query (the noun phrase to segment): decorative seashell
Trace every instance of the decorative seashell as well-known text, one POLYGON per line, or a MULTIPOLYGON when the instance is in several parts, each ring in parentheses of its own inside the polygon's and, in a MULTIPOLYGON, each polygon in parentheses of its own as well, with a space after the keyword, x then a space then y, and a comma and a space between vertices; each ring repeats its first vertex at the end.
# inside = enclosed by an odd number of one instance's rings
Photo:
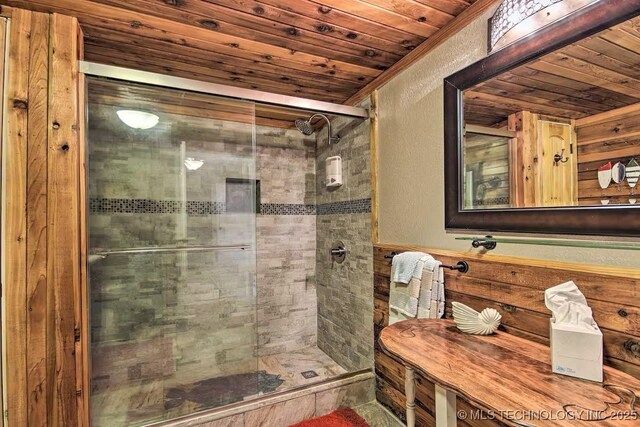
POLYGON ((498 328, 500 324, 501 316, 498 311, 492 308, 486 308, 479 313, 475 310, 463 304, 456 302, 452 302, 454 321, 458 329, 466 333, 480 335, 488 335, 494 333, 498 328))

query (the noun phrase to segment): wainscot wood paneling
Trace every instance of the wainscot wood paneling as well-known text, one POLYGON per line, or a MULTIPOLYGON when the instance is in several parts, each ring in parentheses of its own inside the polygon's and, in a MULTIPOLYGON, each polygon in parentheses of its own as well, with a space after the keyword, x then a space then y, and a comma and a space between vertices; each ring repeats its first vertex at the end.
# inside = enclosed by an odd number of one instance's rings
POLYGON ((610 161, 614 164, 619 161, 626 165, 633 158, 640 162, 640 103, 576 120, 578 163, 578 200, 581 205, 599 205, 601 199, 608 199, 611 204, 629 204, 629 198, 638 198, 639 187, 632 189, 625 180, 620 185, 612 182, 608 188, 603 190, 598 183, 598 167, 610 161))
POLYGON ((6 112, 5 204, 4 208, 6 225, 3 245, 6 318, 6 350, 7 424, 14 426, 77 426, 76 398, 81 391, 76 389, 76 341, 79 281, 79 217, 78 186, 79 172, 78 45, 78 22, 73 18, 14 9, 11 17, 7 83, 8 89, 4 104, 6 112))
MULTIPOLYGON (((445 270, 446 316, 451 317, 451 301, 458 301, 479 310, 492 306, 502 314, 502 329, 515 335, 548 345, 550 313, 544 305, 544 289, 573 279, 584 294, 593 310, 595 319, 603 332, 605 363, 640 379, 640 269, 628 269, 622 272, 616 268, 565 263, 492 255, 487 255, 395 245, 377 244, 374 248, 374 309, 375 367, 377 378, 376 397, 403 420, 405 412, 404 387, 404 368, 381 352, 378 343, 380 331, 388 325, 389 307, 390 260, 383 257, 394 251, 420 250, 431 254, 445 264, 453 265, 461 260, 468 261, 470 268, 466 274, 445 270)), ((434 426, 434 384, 418 376, 417 391, 417 426, 434 426)), ((500 426, 498 421, 483 420, 481 426, 500 426)), ((470 405, 458 397, 458 409, 466 409, 470 405)), ((467 419, 462 425, 477 425, 467 419)))
POLYGON ((263 0, 259 1, 211 0, 0 0, 0 4, 46 12, 57 12, 78 18, 84 28, 86 60, 230 85, 341 103, 349 99, 352 104, 364 99, 373 89, 380 86, 398 71, 466 25, 499 0, 263 0), (405 61, 391 73, 384 73, 406 57, 405 61))

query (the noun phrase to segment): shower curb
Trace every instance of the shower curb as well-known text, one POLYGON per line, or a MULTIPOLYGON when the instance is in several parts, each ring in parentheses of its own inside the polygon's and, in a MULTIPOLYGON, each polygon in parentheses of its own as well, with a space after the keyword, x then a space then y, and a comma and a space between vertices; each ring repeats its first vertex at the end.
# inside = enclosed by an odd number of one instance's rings
MULTIPOLYGON (((375 375, 371 369, 368 369, 346 374, 314 384, 296 387, 292 389, 263 396, 244 402, 240 402, 218 408, 203 411, 183 417, 151 424, 146 424, 145 427, 193 427, 235 416, 259 409, 285 402, 294 399, 366 381, 371 381, 373 386, 375 375)), ((361 403, 367 403, 370 399, 361 403)))

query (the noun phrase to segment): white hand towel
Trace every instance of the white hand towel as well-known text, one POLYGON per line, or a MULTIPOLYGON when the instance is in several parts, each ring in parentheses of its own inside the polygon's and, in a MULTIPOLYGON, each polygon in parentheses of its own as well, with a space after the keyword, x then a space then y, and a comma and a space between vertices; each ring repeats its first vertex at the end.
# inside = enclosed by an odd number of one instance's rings
POLYGON ((419 300, 419 305, 418 318, 441 318, 444 313, 444 274, 441 266, 441 262, 432 258, 425 262, 422 283, 422 294, 419 300))
POLYGON ((402 320, 414 318, 418 315, 419 300, 420 296, 422 281, 422 276, 425 262, 429 261, 432 257, 426 254, 422 254, 422 257, 417 260, 412 276, 407 284, 393 280, 399 276, 395 270, 399 267, 399 262, 392 263, 392 270, 390 288, 390 299, 389 297, 390 317, 389 324, 402 320))
POLYGON ((424 263, 423 259, 427 254, 420 252, 403 252, 393 257, 392 262, 392 281, 405 284, 409 284, 412 277, 416 277, 420 278, 424 263))

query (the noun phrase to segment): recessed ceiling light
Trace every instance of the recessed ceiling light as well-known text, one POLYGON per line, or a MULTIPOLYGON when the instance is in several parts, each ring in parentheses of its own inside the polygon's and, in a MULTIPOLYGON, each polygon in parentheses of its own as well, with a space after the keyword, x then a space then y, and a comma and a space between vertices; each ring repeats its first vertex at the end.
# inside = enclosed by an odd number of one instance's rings
POLYGON ((185 167, 189 170, 196 170, 200 168, 204 163, 204 161, 202 160, 198 160, 192 157, 189 157, 185 159, 184 163, 185 167))
POLYGON ((159 121, 159 117, 157 115, 147 112, 135 110, 118 110, 117 114, 120 120, 128 126, 132 128, 137 129, 145 130, 150 129, 157 125, 159 121))

